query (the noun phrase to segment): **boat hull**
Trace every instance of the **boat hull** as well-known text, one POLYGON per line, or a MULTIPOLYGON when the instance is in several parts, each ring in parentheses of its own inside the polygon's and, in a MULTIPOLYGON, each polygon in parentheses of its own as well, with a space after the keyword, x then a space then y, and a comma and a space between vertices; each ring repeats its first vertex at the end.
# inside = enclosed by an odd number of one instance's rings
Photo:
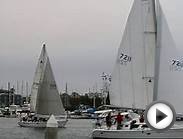
MULTIPOLYGON (((32 122, 24 121, 20 121, 19 120, 18 125, 22 127, 26 127, 41 128, 46 128, 47 126, 46 127, 47 123, 48 122, 32 122)), ((58 128, 64 128, 68 120, 61 120, 56 122, 58 122, 58 128)))
POLYGON ((151 130, 109 130, 99 129, 95 129, 92 133, 92 138, 95 139, 114 139, 131 138, 137 137, 144 138, 149 138, 158 137, 156 138, 161 137, 168 138, 183 137, 183 128, 174 128, 176 129, 171 129, 167 131, 161 132, 161 133, 151 130))
POLYGON ((97 119, 94 117, 82 116, 72 115, 67 118, 72 119, 97 119))

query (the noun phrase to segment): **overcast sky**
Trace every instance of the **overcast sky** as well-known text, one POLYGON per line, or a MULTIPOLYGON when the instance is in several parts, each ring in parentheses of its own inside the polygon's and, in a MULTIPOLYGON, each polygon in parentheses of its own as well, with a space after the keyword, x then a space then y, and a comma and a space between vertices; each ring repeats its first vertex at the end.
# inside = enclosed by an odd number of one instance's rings
MULTIPOLYGON (((64 90, 66 81, 68 84, 69 90, 77 90, 82 92, 94 87, 97 83, 99 89, 101 80, 100 76, 103 71, 111 74, 115 61, 117 52, 122 36, 128 14, 133 1, 134 0, 0 0, 0 87, 7 87, 7 82, 9 81, 16 86, 16 82, 17 80, 21 82, 21 80, 28 81, 30 85, 31 85, 40 52, 42 47, 42 43, 46 41, 48 53, 59 90, 64 90)), ((167 19, 171 31, 177 46, 183 50, 183 41, 182 37, 183 31, 183 13, 182 9, 183 5, 183 0, 173 0, 169 1, 165 0, 161 0, 162 7, 167 19)))

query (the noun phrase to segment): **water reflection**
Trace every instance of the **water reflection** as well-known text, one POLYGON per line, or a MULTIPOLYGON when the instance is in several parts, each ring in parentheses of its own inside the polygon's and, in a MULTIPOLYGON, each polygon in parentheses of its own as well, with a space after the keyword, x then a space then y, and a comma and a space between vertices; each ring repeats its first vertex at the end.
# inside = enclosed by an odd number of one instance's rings
POLYGON ((43 139, 58 139, 58 133, 57 135, 58 131, 58 128, 52 127, 48 127, 50 128, 46 128, 45 133, 45 138, 43 139))

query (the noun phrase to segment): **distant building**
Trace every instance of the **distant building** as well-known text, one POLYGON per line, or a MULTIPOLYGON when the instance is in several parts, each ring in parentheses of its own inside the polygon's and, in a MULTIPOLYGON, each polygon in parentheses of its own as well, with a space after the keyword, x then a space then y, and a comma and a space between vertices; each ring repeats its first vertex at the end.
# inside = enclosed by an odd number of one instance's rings
POLYGON ((90 99, 94 97, 94 96, 100 98, 104 97, 103 96, 103 94, 102 93, 98 93, 88 92, 90 93, 86 93, 90 99))
POLYGON ((10 105, 14 103, 16 105, 21 105, 22 97, 22 96, 18 94, 14 94, 14 89, 7 90, 1 89, 0 90, 0 107, 5 107, 10 105))
POLYGON ((80 95, 76 92, 72 92, 71 97, 72 98, 79 99, 80 97, 80 95))
POLYGON ((103 98, 103 93, 97 93, 97 97, 102 98, 103 98))
POLYGON ((87 94, 90 99, 94 97, 96 94, 97 93, 90 92, 88 93, 87 94))
POLYGON ((70 101, 70 97, 67 93, 63 93, 62 95, 61 93, 61 97, 64 108, 66 108, 66 109, 70 107, 71 106, 70 101))

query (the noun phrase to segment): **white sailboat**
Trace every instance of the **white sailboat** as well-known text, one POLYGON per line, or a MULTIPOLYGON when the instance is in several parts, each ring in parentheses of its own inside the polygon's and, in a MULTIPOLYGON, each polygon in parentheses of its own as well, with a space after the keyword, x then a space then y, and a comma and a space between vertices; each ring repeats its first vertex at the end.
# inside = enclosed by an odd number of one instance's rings
POLYGON ((67 121, 66 114, 61 101, 58 91, 57 87, 52 70, 48 55, 47 54, 45 44, 43 44, 42 52, 41 53, 36 70, 31 91, 31 111, 35 113, 36 114, 32 116, 28 115, 26 118, 28 119, 22 119, 17 123, 21 126, 30 127, 46 127, 48 121, 51 115, 55 115, 54 116, 58 124, 58 127, 64 127, 67 121))
MULTIPOLYGON (((114 69, 112 76, 111 86, 110 97, 111 104, 124 108, 128 108, 143 109, 154 100, 165 100, 170 102, 174 106, 177 113, 182 113, 183 111, 180 104, 182 102, 183 98, 179 97, 183 89, 182 83, 183 79, 183 65, 182 61, 181 56, 176 50, 176 46, 169 30, 167 22, 160 5, 159 1, 151 0, 134 0, 126 25, 121 44, 118 51, 116 63, 114 69)), ((178 126, 174 125, 174 127, 167 131, 162 133, 158 133, 148 128, 143 127, 143 125, 139 125, 139 127, 135 129, 127 129, 117 130, 113 129, 109 130, 105 129, 95 129, 92 133, 92 137, 96 139, 99 138, 111 138, 116 139, 132 137, 145 137, 143 138, 151 137, 183 137, 183 126, 178 126)))

